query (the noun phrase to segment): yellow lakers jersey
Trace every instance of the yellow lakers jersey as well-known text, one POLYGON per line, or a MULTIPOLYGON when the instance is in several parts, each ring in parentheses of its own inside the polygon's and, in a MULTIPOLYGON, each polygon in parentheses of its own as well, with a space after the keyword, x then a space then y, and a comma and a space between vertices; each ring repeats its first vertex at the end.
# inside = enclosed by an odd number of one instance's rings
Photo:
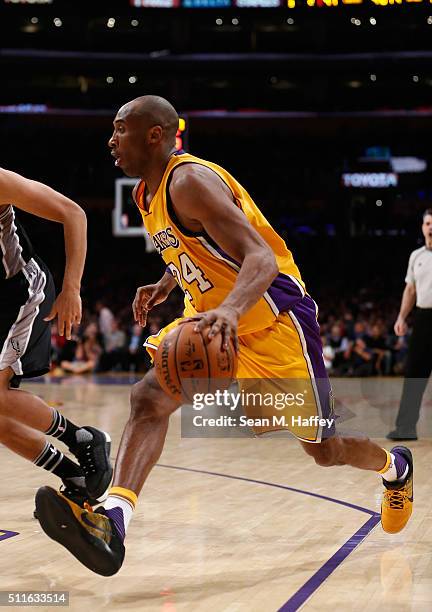
POLYGON ((279 274, 257 304, 239 319, 238 335, 252 333, 270 326, 280 312, 290 310, 305 294, 305 289, 298 269, 294 262, 292 255, 281 238, 270 225, 247 192, 226 170, 215 164, 186 153, 174 154, 170 159, 159 186, 147 209, 145 203, 145 183, 141 180, 136 191, 136 201, 142 215, 145 227, 159 253, 185 294, 185 305, 184 316, 192 316, 197 313, 212 309, 220 305, 233 288, 241 263, 235 261, 226 253, 205 233, 194 233, 181 226, 176 218, 168 191, 170 178, 175 168, 186 163, 196 163, 210 168, 224 181, 233 194, 233 206, 237 205, 243 212, 251 224, 273 250, 279 269, 279 274))

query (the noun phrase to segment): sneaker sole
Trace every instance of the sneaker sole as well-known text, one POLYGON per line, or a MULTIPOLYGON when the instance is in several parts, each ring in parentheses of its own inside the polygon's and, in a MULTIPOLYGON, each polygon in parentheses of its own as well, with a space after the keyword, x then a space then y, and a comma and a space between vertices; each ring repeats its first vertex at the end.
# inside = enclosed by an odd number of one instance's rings
POLYGON ((118 572, 121 566, 116 562, 110 549, 105 542, 87 532, 78 522, 71 509, 51 487, 42 487, 37 491, 35 500, 38 519, 43 530, 50 538, 63 546, 79 561, 90 570, 102 576, 111 576, 118 572))

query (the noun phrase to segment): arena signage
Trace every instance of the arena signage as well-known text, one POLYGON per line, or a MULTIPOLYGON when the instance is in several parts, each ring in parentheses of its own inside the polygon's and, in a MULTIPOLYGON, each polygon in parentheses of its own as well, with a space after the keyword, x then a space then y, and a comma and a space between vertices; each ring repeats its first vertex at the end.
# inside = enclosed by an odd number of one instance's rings
POLYGON ((342 179, 344 187, 353 188, 385 188, 396 187, 398 184, 398 175, 395 173, 388 173, 384 172, 378 173, 371 172, 367 173, 355 172, 357 173, 345 173, 342 175, 342 179))
POLYGON ((54 0, 4 0, 5 3, 16 4, 24 4, 39 5, 52 4, 54 0))

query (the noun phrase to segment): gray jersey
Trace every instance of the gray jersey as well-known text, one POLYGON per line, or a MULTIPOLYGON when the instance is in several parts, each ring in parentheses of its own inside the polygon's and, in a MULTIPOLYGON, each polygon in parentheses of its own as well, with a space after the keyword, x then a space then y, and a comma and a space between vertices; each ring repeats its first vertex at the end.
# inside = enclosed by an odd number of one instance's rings
POLYGON ((14 276, 23 269, 33 256, 33 248, 24 230, 16 218, 15 212, 12 205, 0 206, 0 255, 1 259, 0 270, 0 280, 8 279, 14 276))
POLYGON ((415 284, 416 294, 416 305, 420 308, 432 308, 432 250, 424 246, 413 251, 410 256, 405 283, 415 284))

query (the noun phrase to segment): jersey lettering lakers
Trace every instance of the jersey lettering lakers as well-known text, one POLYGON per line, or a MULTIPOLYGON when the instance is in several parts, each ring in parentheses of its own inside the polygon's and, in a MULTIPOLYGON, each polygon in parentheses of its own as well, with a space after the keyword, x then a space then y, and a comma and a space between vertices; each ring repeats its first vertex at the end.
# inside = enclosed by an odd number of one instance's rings
POLYGON ((305 287, 291 253, 280 236, 273 229, 247 192, 226 170, 215 164, 186 153, 172 155, 168 163, 158 189, 146 211, 145 200, 145 183, 141 180, 136 191, 136 201, 142 215, 145 227, 151 238, 157 251, 162 257, 168 269, 175 278, 185 294, 185 307, 184 316, 192 316, 197 313, 215 308, 220 305, 233 288, 241 265, 224 252, 207 234, 192 232, 181 226, 176 217, 169 193, 169 186, 173 173, 180 165, 193 163, 202 165, 210 169, 220 177, 231 191, 233 198, 233 206, 237 205, 243 212, 251 224, 273 250, 279 269, 279 274, 260 300, 246 313, 240 319, 238 329, 239 335, 247 334, 267 328, 273 323, 280 312, 287 312, 305 296, 305 287))

